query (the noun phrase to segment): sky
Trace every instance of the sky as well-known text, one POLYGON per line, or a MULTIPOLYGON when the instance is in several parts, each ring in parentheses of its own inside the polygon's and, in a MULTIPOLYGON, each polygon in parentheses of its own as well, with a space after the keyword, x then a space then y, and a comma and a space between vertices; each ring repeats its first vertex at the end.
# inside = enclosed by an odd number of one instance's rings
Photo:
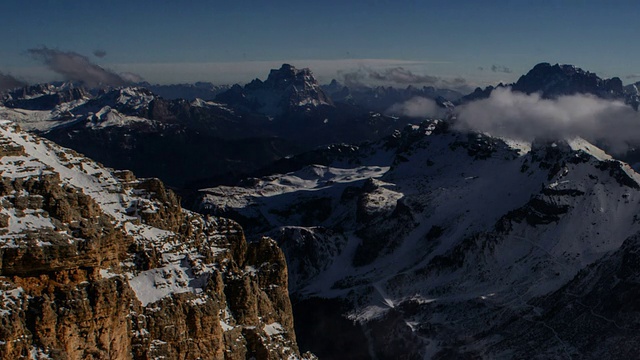
POLYGON ((161 84, 206 81, 218 84, 247 82, 255 78, 265 79, 269 70, 286 62, 298 67, 309 67, 322 83, 335 78, 342 81, 358 73, 363 81, 381 81, 404 87, 413 79, 428 84, 474 87, 513 81, 540 62, 573 64, 604 77, 618 76, 626 83, 640 81, 640 48, 636 41, 640 25, 640 1, 517 1, 429 1, 345 0, 303 1, 236 1, 195 0, 189 1, 137 0, 85 1, 3 0, 0 5, 0 72, 28 83, 56 80, 67 77, 68 73, 54 72, 48 50, 85 57, 82 61, 126 78, 130 76, 161 84), (395 76, 376 77, 375 73, 395 76))

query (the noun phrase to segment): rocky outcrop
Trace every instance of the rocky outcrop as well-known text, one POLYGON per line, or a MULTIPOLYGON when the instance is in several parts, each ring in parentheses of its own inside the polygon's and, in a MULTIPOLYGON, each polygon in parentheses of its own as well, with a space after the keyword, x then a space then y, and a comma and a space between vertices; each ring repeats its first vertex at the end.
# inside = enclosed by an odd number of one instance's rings
POLYGON ((7 122, 0 124, 0 169, 2 176, 0 185, 0 358, 69 359, 268 359, 301 358, 294 333, 292 312, 287 290, 287 268, 284 256, 274 241, 267 238, 248 245, 239 224, 226 219, 200 216, 182 209, 176 196, 155 179, 138 179, 129 172, 114 172, 75 153, 22 132, 7 122))

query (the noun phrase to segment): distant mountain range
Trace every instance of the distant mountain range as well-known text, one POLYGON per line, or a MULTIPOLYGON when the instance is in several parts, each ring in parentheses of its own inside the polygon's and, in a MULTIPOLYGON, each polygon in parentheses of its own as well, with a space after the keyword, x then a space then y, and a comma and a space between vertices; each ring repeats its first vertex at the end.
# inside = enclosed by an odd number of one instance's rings
POLYGON ((426 87, 419 88, 412 86, 402 89, 382 86, 372 87, 362 86, 350 87, 340 84, 335 78, 330 84, 322 86, 323 90, 332 98, 334 102, 342 102, 347 103, 375 111, 386 112, 394 105, 405 102, 417 97, 436 100, 438 104, 444 107, 446 102, 452 102, 457 100, 464 95, 454 90, 443 89, 439 89, 432 87, 426 87))
MULTIPOLYGON (((638 309, 633 306, 640 268, 633 254, 638 252, 640 177, 630 166, 613 158, 582 138, 560 138, 528 143, 455 129, 455 119, 429 120, 406 128, 378 141, 357 145, 332 145, 278 161, 235 186, 225 186, 203 189, 196 207, 200 212, 230 217, 242 223, 251 239, 267 235, 277 240, 285 252, 290 268, 290 287, 300 345, 323 358, 349 359, 550 358, 618 359, 635 356, 638 309), (350 340, 342 342, 332 335, 340 330, 350 340)), ((539 93, 544 98, 583 94, 633 103, 633 87, 623 88, 619 79, 603 80, 593 74, 571 66, 540 64, 511 87, 514 92, 539 93)), ((480 98, 487 98, 493 89, 489 87, 480 98)))
POLYGON ((0 108, 0 117, 13 119, 26 129, 35 131, 52 140, 77 150, 113 167, 132 169, 142 176, 158 176, 172 186, 182 188, 195 188, 222 182, 233 182, 275 160, 328 143, 358 142, 376 139, 389 134, 404 123, 398 119, 348 104, 334 104, 323 91, 308 69, 299 70, 284 64, 281 69, 273 69, 265 81, 256 80, 244 87, 237 85, 217 95, 215 101, 174 99, 164 99, 146 88, 136 86, 91 91, 71 84, 38 85, 15 90, 5 95, 0 108))
MULTIPOLYGON (((619 78, 605 79, 574 66, 541 63, 513 84, 481 89, 465 95, 437 88, 350 88, 336 82, 321 87, 309 69, 297 69, 287 64, 271 71, 266 79, 218 90, 202 85, 215 98, 166 99, 140 86, 95 90, 64 84, 36 85, 4 94, 0 115, 25 129, 88 155, 110 167, 133 169, 142 177, 158 176, 182 192, 184 203, 201 214, 228 217, 241 224, 250 241, 269 257, 262 266, 258 255, 243 265, 242 282, 255 271, 282 275, 283 268, 269 265, 283 256, 263 236, 273 237, 286 255, 298 345, 322 358, 348 359, 567 358, 613 359, 637 357, 640 310, 635 306, 640 276, 640 175, 619 159, 633 160, 633 151, 617 159, 584 138, 555 136, 525 142, 460 128, 455 107, 490 97, 497 87, 509 86, 513 92, 551 99, 578 94, 625 103, 637 109, 639 84, 623 86, 619 78), (413 119, 384 113, 389 107, 418 97, 431 99, 449 112, 441 119, 413 119)), ((132 176, 118 181, 110 171, 49 144, 47 152, 37 139, 6 122, 1 129, 5 134, 3 175, 32 172, 33 180, 50 170, 31 159, 50 159, 59 173, 66 173, 65 166, 83 173, 72 187, 91 192, 99 205, 113 210, 110 198, 121 193, 134 199, 141 219, 157 219, 154 214, 176 201, 159 195, 166 191, 152 180, 146 191, 118 190, 119 182, 138 184, 132 176), (118 187, 103 198, 95 194, 95 183, 118 187), (12 159, 23 154, 14 142, 30 150, 28 158, 12 159), (139 198, 155 196, 165 200, 164 205, 139 198)), ((158 244, 142 241, 122 253, 137 256, 129 281, 158 265, 185 266, 201 255, 183 261, 168 255, 162 264, 153 263, 170 241, 158 244)), ((20 215, 32 216, 49 225, 50 219, 32 214, 24 204, 38 203, 38 198, 19 199, 22 189, 13 185, 5 200, 16 211, 0 218, 11 235, 20 215)), ((284 333, 272 323, 253 319, 260 327, 242 332, 244 341, 284 333)), ((242 288, 278 289, 282 276, 242 288)), ((81 215, 82 221, 66 221, 68 229, 82 231, 93 218, 81 215)), ((287 337, 266 342, 286 353, 287 337)), ((165 212, 172 220, 180 209, 165 212)), ((153 290, 157 286, 139 282, 153 290)))

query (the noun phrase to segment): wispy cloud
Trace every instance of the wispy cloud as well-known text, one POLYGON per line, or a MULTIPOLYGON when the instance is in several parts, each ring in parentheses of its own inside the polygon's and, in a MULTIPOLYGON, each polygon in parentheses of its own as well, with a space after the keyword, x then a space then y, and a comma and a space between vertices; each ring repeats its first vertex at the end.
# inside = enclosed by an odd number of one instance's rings
POLYGON ((99 58, 104 58, 107 54, 106 50, 98 49, 93 52, 93 55, 99 58))
POLYGON ((124 72, 119 74, 121 78, 130 83, 139 83, 144 81, 144 77, 143 79, 140 75, 130 72, 124 72))
POLYGON ((640 114, 620 101, 607 100, 589 95, 581 95, 563 96, 556 99, 543 99, 537 94, 529 95, 513 91, 509 88, 498 88, 492 92, 489 98, 472 102, 457 108, 457 121, 455 126, 461 129, 468 129, 502 136, 530 141, 537 138, 547 138, 552 139, 579 136, 591 141, 599 141, 607 144, 612 152, 619 152, 627 150, 627 143, 640 143, 640 114))
POLYGON ((512 73, 512 70, 506 66, 493 64, 491 67, 491 71, 494 72, 505 73, 509 74, 512 73))
MULTIPOLYGON (((227 62, 191 62, 169 63, 110 63, 108 71, 123 77, 122 73, 131 73, 136 74, 149 81, 164 84, 170 84, 201 81, 208 81, 218 84, 246 83, 256 78, 266 79, 270 69, 278 69, 284 62, 299 68, 310 68, 320 83, 329 83, 333 78, 342 81, 352 73, 354 81, 358 80, 360 69, 370 69, 381 73, 388 68, 402 67, 411 71, 415 74, 419 74, 419 70, 428 65, 439 66, 446 66, 448 62, 434 61, 417 61, 392 59, 281 59, 279 60, 227 62)), ((28 79, 32 82, 49 81, 50 73, 42 67, 27 67, 12 68, 12 73, 28 79)), ((364 80, 370 81, 367 73, 363 73, 364 80)), ((451 83, 460 84, 454 78, 451 83)))
POLYGON ((10 90, 16 88, 21 87, 26 85, 26 83, 18 79, 11 75, 0 72, 0 92, 7 90, 10 90))
POLYGON ((357 70, 350 70, 346 71, 342 70, 338 70, 338 76, 341 82, 345 84, 348 87, 353 88, 364 87, 368 77, 366 72, 361 69, 357 70))
POLYGON ((367 70, 369 78, 374 80, 399 84, 432 84, 440 80, 434 76, 416 74, 409 70, 403 67, 394 67, 380 71, 376 71, 369 69, 367 70))
POLYGON ((62 51, 45 47, 38 48, 28 49, 27 52, 35 59, 39 60, 52 71, 62 76, 64 80, 69 81, 79 82, 91 87, 103 86, 107 85, 114 86, 128 85, 129 81, 117 73, 105 69, 96 64, 91 62, 87 57, 72 51, 62 51))
POLYGON ((354 87, 361 87, 373 84, 380 84, 405 86, 409 85, 424 86, 430 86, 454 90, 464 93, 469 92, 474 88, 463 78, 459 77, 451 79, 425 74, 418 74, 401 66, 381 69, 374 69, 367 67, 361 67, 357 70, 340 72, 341 79, 347 86, 354 87))
POLYGON ((386 112, 392 115, 402 115, 415 118, 432 117, 438 117, 444 114, 444 110, 439 107, 434 100, 422 97, 415 97, 402 103, 395 104, 389 108, 386 112))

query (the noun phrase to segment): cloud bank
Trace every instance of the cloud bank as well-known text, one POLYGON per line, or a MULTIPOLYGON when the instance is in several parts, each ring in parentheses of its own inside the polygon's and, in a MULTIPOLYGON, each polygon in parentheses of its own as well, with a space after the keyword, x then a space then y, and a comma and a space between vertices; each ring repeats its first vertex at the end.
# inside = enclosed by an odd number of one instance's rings
POLYGON ((35 59, 42 61, 45 66, 62 76, 67 81, 79 82, 89 87, 110 86, 123 86, 130 82, 124 77, 111 71, 105 69, 96 64, 92 63, 87 57, 71 51, 63 51, 44 47, 40 48, 33 48, 26 51, 35 59))
POLYGON ((426 117, 438 117, 445 112, 438 106, 434 100, 422 97, 415 97, 402 103, 395 104, 388 109, 387 113, 391 115, 402 115, 415 118, 426 117))
POLYGON ((543 99, 537 94, 529 95, 513 91, 509 88, 498 88, 492 92, 489 98, 472 102, 456 108, 457 115, 456 128, 489 133, 493 135, 530 141, 539 138, 555 139, 579 136, 593 142, 601 142, 607 145, 612 152, 621 152, 627 150, 627 143, 640 143, 640 114, 621 101, 606 100, 590 95, 579 95, 563 96, 556 99, 543 99))
POLYGON ((390 68, 379 71, 368 70, 368 77, 374 80, 390 82, 400 84, 411 84, 434 83, 438 82, 439 78, 427 75, 418 75, 402 67, 393 67, 395 68, 390 68))
POLYGON ((121 78, 130 83, 139 83, 144 81, 144 77, 143 79, 140 75, 130 72, 124 72, 119 74, 121 78))
POLYGON ((380 70, 375 70, 368 67, 362 67, 356 71, 342 72, 339 73, 345 85, 349 87, 366 87, 368 82, 381 82, 403 86, 414 85, 432 86, 438 88, 444 88, 459 91, 463 93, 469 92, 473 89, 464 78, 445 79, 441 77, 423 74, 424 75, 417 74, 401 66, 397 66, 380 70))
POLYGON ((7 90, 10 90, 16 88, 21 87, 26 85, 26 83, 8 74, 3 74, 5 73, 0 72, 0 92, 7 90))

